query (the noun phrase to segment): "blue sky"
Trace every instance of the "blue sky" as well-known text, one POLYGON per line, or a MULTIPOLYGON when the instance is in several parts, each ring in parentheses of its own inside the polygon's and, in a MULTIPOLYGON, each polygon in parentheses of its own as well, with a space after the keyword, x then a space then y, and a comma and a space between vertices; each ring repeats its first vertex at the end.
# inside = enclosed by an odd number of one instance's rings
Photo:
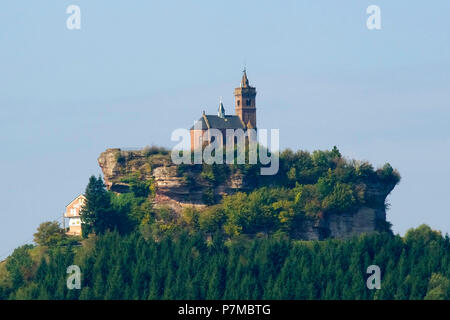
POLYGON ((40 222, 60 218, 66 204, 83 191, 90 175, 100 173, 96 158, 108 147, 141 147, 154 144, 171 147, 170 134, 174 128, 190 127, 204 109, 215 114, 221 95, 227 111, 233 112, 233 90, 239 83, 243 66, 247 66, 250 83, 257 87, 258 127, 263 128, 279 128, 282 148, 313 150, 338 147, 345 156, 369 161, 378 166, 388 161, 401 172, 402 180, 389 197, 391 207, 387 215, 396 233, 404 234, 407 229, 425 223, 444 232, 450 232, 450 218, 447 200, 450 194, 450 23, 450 1, 358 1, 158 1, 52 0, 27 2, 7 0, 2 2, 0 18, 0 166, 2 181, 0 185, 0 259, 17 246, 29 241, 40 222), (382 30, 370 31, 366 28, 366 8, 373 3, 381 8, 382 30), (71 3, 81 7, 81 30, 66 29, 66 9, 71 3))

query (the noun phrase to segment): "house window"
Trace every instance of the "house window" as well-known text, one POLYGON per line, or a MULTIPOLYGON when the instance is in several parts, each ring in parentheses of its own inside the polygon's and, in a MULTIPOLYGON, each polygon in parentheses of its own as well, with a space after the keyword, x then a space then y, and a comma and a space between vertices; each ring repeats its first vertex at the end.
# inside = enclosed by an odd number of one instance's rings
POLYGON ((251 104, 251 100, 248 99, 246 102, 246 106, 250 106, 251 104))
POLYGON ((238 106, 240 106, 240 100, 238 100, 237 103, 238 106))

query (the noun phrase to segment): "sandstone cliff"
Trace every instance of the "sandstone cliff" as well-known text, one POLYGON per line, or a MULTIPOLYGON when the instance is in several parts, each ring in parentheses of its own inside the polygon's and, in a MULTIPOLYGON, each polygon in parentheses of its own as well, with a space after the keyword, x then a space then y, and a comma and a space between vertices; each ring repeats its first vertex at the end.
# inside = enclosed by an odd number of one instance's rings
MULTIPOLYGON (((103 172, 105 184, 109 190, 118 193, 128 193, 129 186, 125 179, 130 175, 137 174, 144 180, 152 180, 155 187, 154 207, 168 206, 178 213, 184 208, 193 206, 199 208, 205 207, 204 198, 205 191, 210 190, 218 200, 223 196, 232 194, 238 191, 250 191, 252 183, 239 172, 233 172, 223 181, 213 185, 201 175, 201 166, 189 165, 183 166, 182 171, 179 165, 173 165, 169 154, 154 153, 151 149, 132 151, 126 151, 119 149, 108 149, 98 157, 98 162, 103 172)), ((385 228, 387 224, 386 219, 385 202, 386 198, 395 185, 372 183, 366 185, 367 204, 351 212, 335 213, 326 213, 317 218, 311 218, 305 219, 301 226, 292 232, 293 237, 307 240, 331 238, 347 238, 364 233, 376 232, 385 228)))
MULTIPOLYGON (((172 163, 169 155, 159 154, 152 154, 146 150, 132 151, 123 151, 119 149, 108 149, 99 156, 98 161, 104 175, 104 180, 108 189, 114 192, 121 193, 128 192, 128 185, 123 179, 133 173, 137 173, 142 177, 147 180, 153 179, 156 191, 155 205, 160 206, 164 205, 172 207, 175 211, 179 211, 185 206, 205 207, 203 199, 204 192, 212 187, 211 183, 201 176, 201 170, 198 166, 192 165, 183 167, 183 173, 180 174, 179 166, 172 163)), ((249 189, 241 174, 236 173, 231 175, 228 179, 214 186, 214 193, 219 199, 224 195, 232 194, 237 191, 244 191, 249 189)))

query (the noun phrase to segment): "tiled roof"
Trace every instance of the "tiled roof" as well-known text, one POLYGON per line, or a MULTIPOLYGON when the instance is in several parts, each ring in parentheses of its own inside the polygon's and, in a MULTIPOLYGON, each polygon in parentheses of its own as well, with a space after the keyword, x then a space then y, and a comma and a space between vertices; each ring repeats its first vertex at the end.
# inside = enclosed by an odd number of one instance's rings
POLYGON ((195 126, 195 129, 201 129, 205 130, 210 128, 215 129, 245 129, 245 128, 239 116, 233 115, 227 115, 223 118, 215 115, 205 115, 203 118, 203 116, 191 127, 191 131, 195 126), (206 117, 206 122, 205 120, 206 117))

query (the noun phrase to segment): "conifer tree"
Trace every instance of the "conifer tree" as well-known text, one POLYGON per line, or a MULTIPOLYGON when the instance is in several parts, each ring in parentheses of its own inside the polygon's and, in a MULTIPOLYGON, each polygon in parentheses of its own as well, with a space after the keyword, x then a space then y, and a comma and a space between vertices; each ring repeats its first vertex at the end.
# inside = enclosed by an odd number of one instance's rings
POLYGON ((100 234, 104 233, 108 230, 114 230, 117 228, 119 220, 117 214, 112 209, 110 196, 106 191, 105 186, 101 177, 96 178, 95 176, 91 176, 85 192, 86 202, 80 213, 81 216, 83 237, 87 237, 91 233, 100 234))

